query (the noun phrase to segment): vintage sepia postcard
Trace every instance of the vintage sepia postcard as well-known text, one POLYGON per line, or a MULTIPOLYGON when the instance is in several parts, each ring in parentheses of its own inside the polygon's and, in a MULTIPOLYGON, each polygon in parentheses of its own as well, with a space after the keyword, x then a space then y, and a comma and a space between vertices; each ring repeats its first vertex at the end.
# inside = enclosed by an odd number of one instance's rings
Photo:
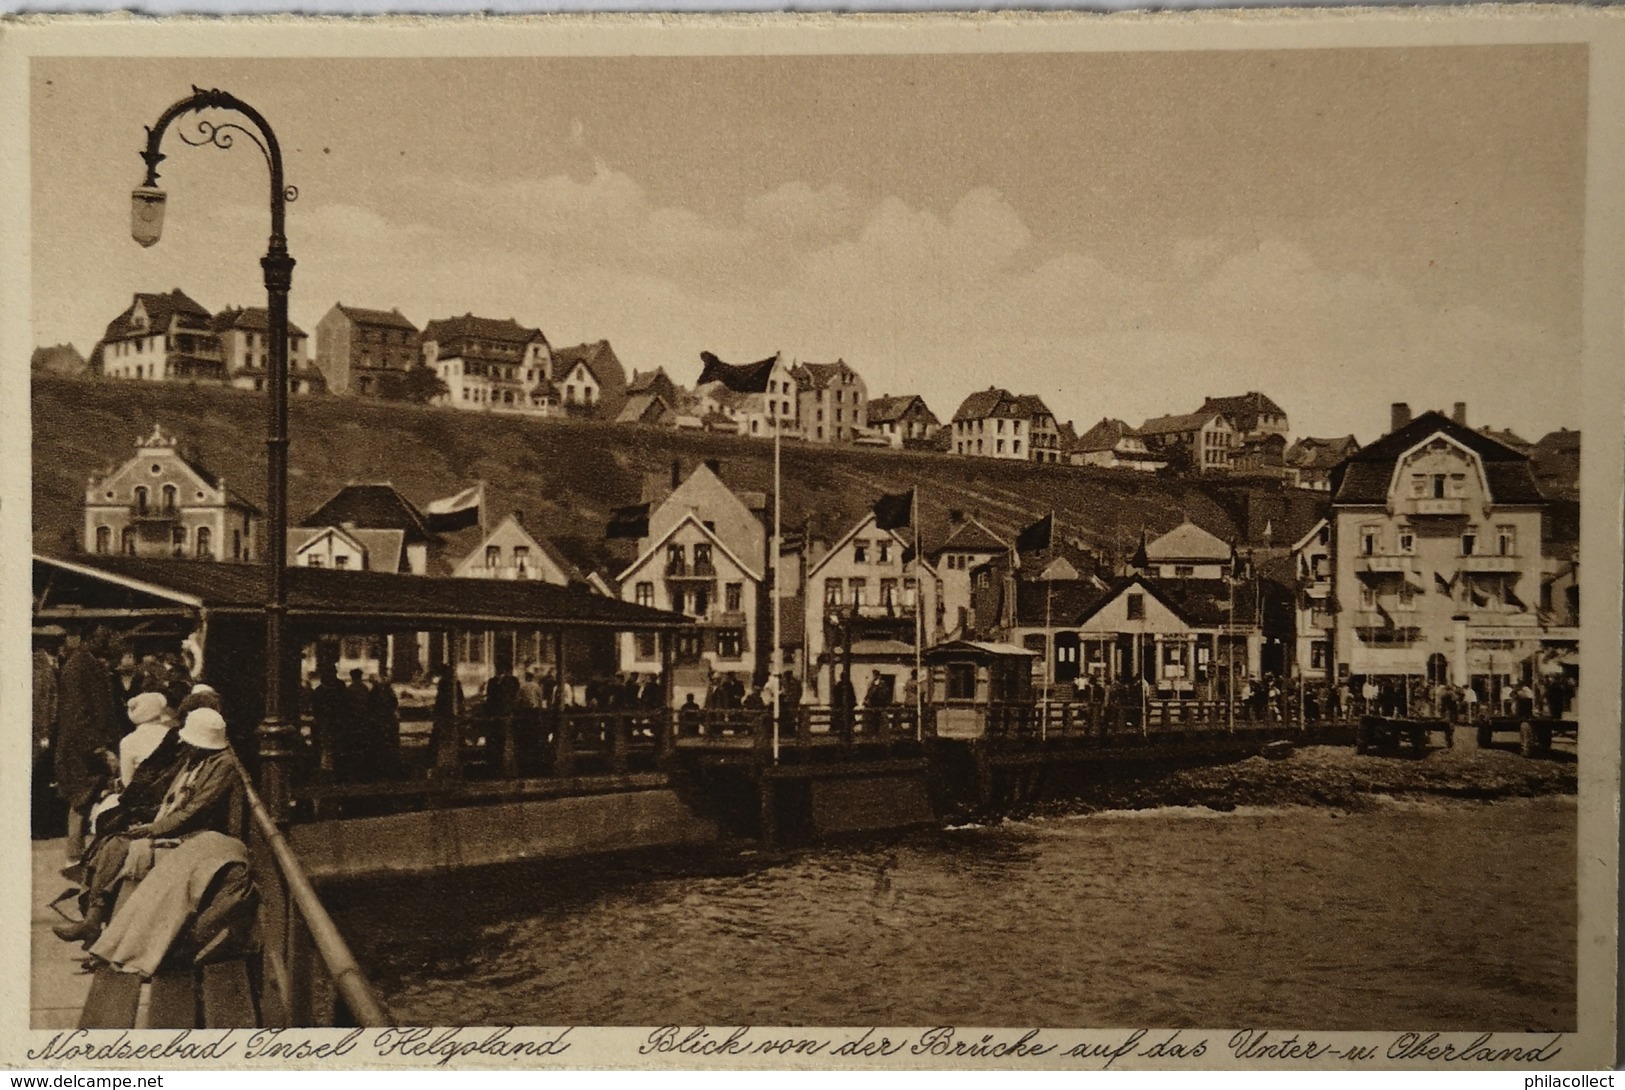
POLYGON ((1592 1069, 1615 1063, 1625 272, 1625 16, 1545 6, 1402 12, 238 21, 18 18, 0 25, 3 207, 0 705, 8 972, 0 974, 0 1064, 37 1070, 554 1067, 1592 1069))

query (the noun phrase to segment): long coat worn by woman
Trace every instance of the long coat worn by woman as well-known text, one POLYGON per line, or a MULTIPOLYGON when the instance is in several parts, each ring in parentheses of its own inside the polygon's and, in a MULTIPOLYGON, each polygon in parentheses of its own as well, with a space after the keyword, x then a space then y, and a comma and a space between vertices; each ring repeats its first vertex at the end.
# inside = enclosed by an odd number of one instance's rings
POLYGON ((120 734, 112 706, 112 683, 109 671, 95 655, 81 646, 71 654, 62 669, 58 684, 57 703, 58 727, 54 770, 59 796, 77 808, 88 803, 104 777, 97 776, 87 758, 98 749, 115 747, 120 734))

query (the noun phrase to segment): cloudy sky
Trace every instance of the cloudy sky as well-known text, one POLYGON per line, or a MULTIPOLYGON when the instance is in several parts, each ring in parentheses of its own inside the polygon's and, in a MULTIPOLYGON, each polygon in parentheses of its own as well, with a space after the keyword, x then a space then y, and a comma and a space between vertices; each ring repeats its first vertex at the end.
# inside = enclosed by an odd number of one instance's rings
POLYGON ((377 60, 34 60, 32 87, 35 342, 90 346, 136 291, 182 288, 209 308, 261 303, 266 179, 255 150, 187 149, 171 129, 161 182, 171 195, 164 241, 145 251, 128 239, 128 191, 140 179, 144 126, 194 84, 224 87, 257 106, 277 130, 299 199, 289 210, 294 320, 309 330, 335 301, 401 310, 416 322, 468 311, 540 326, 556 346, 608 337, 628 367, 662 367, 692 383, 704 348, 740 362, 780 351, 802 360, 846 359, 864 373, 872 395, 918 390, 945 419, 967 392, 995 383, 1040 395, 1077 424, 1194 410, 1203 396, 1263 389, 1289 410, 1295 434, 1379 434, 1396 399, 1422 407, 1468 401, 1470 417, 1529 435, 1578 422, 1586 91, 1582 46, 1144 54, 377 60))

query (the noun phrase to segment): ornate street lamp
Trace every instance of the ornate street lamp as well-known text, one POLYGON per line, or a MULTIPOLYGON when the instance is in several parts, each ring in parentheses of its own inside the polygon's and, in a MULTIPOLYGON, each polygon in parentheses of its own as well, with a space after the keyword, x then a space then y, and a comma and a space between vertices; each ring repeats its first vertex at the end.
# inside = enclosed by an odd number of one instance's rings
POLYGON ((190 145, 231 149, 236 134, 244 135, 258 147, 268 164, 270 179, 270 234, 267 252, 261 261, 268 298, 269 373, 267 386, 270 396, 267 423, 267 539, 263 552, 267 567, 265 715, 257 730, 261 791, 273 815, 280 819, 286 815, 289 770, 296 727, 285 719, 288 680, 285 661, 288 402, 287 309, 294 260, 288 253, 284 231, 285 205, 297 198, 297 189, 285 185, 280 147, 273 132, 258 111, 225 91, 193 87, 193 94, 169 107, 148 130, 147 148, 140 154, 147 166, 145 181, 132 192, 132 238, 150 248, 161 236, 166 195, 157 185, 161 140, 172 121, 185 114, 214 109, 236 112, 254 125, 252 130, 234 122, 218 123, 199 117, 194 133, 180 132, 180 139, 190 145))

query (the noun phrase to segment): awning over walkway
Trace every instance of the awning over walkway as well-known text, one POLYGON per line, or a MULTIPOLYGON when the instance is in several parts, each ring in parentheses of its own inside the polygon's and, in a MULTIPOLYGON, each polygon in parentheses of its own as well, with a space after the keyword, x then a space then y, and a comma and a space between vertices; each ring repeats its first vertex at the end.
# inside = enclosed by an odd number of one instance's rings
MULTIPOLYGON (((692 624, 686 616, 539 581, 460 579, 375 572, 292 567, 287 570, 288 617, 295 626, 337 631, 487 627, 588 628, 634 631, 680 628, 692 624)), ((55 557, 34 555, 35 623, 132 616, 263 615, 267 572, 264 565, 120 556, 55 557)))

